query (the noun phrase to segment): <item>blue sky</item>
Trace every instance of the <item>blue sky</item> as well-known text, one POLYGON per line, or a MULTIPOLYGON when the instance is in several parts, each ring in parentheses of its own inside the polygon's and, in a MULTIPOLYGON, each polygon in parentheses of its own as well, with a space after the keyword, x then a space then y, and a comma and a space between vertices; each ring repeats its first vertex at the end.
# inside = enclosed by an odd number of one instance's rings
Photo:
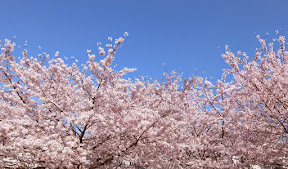
MULTIPOLYGON (((53 55, 58 50, 61 57, 74 57, 84 64, 87 59, 87 49, 97 52, 97 42, 106 43, 109 36, 116 38, 122 35, 128 31, 129 35, 115 58, 119 69, 123 67, 135 67, 139 70, 132 76, 148 75, 153 78, 160 78, 165 70, 161 63, 165 63, 169 72, 173 70, 180 72, 185 72, 189 71, 188 76, 197 73, 215 79, 220 78, 223 68, 228 68, 220 55, 225 51, 225 45, 229 45, 232 50, 236 52, 240 50, 252 55, 256 48, 260 46, 255 36, 255 32, 262 36, 269 32, 267 39, 275 38, 275 30, 280 30, 283 24, 283 36, 288 34, 288 0, 282 0, 173 0, 147 0, 143 1, 137 0, 72 0, 66 1, 62 0, 36 1, 36 0, 1 1, 1 16, 0 37, 2 41, 6 38, 11 39, 16 36, 16 43, 22 45, 27 39, 29 55, 35 56, 38 52, 38 46, 42 46, 42 50, 53 55)), ((97 55, 98 60, 104 57, 97 55)))

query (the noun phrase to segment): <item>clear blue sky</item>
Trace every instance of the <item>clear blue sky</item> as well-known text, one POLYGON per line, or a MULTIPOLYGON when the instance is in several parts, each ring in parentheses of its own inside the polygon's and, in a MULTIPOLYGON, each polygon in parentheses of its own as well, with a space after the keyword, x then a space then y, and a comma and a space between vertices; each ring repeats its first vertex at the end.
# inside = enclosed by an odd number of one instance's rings
POLYGON ((255 48, 260 47, 254 33, 256 32, 263 36, 268 32, 268 38, 274 38, 276 29, 280 30, 283 24, 283 34, 288 35, 288 0, 161 0, 147 0, 143 1, 137 0, 71 0, 67 1, 61 0, 37 0, 12 1, 1 1, 1 11, 0 38, 3 42, 4 38, 12 39, 15 34, 17 44, 23 44, 27 39, 29 54, 36 56, 39 44, 44 51, 54 54, 58 49, 61 57, 72 56, 84 63, 87 58, 86 49, 92 49, 92 52, 97 52, 97 41, 108 42, 106 37, 111 36, 115 38, 121 36, 126 30, 130 34, 116 57, 117 68, 126 67, 135 67, 139 70, 132 76, 147 75, 153 78, 160 78, 165 70, 161 63, 166 62, 168 71, 176 70, 182 72, 195 73, 196 68, 201 75, 204 70, 204 76, 217 78, 221 76, 222 68, 227 67, 221 56, 227 44, 234 51, 242 50, 252 56, 255 48))

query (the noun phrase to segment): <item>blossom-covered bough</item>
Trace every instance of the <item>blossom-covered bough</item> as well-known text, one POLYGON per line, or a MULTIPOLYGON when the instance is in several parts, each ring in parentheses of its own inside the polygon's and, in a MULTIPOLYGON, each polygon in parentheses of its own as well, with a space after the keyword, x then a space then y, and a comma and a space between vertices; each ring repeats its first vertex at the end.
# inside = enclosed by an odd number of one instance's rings
POLYGON ((222 55, 231 68, 225 72, 233 76, 233 80, 228 87, 221 92, 223 95, 227 93, 225 100, 225 106, 221 106, 226 117, 230 117, 227 121, 230 130, 232 130, 231 135, 235 141, 231 147, 235 153, 240 155, 243 159, 243 163, 251 163, 263 165, 276 165, 287 166, 288 162, 288 129, 288 113, 287 108, 288 99, 287 94, 288 90, 288 63, 287 61, 288 53, 285 49, 285 37, 280 35, 278 39, 272 39, 279 42, 279 48, 276 52, 273 48, 273 42, 267 46, 265 40, 257 36, 262 47, 256 50, 255 56, 250 61, 246 53, 241 53, 244 57, 240 59, 241 51, 236 55, 229 51, 222 55))
POLYGON ((14 167, 35 168, 39 167, 52 168, 192 168, 230 168, 249 167, 253 164, 262 165, 288 165, 287 133, 288 127, 287 114, 288 71, 284 37, 280 36, 278 40, 280 44, 280 49, 274 52, 272 45, 268 48, 263 40, 258 37, 262 45, 262 50, 257 50, 255 58, 249 60, 247 54, 243 54, 246 58, 241 59, 240 52, 236 55, 227 49, 223 57, 232 69, 225 70, 222 80, 218 80, 215 85, 206 79, 196 76, 184 79, 175 72, 164 74, 165 80, 161 82, 155 81, 148 81, 143 78, 131 80, 122 76, 137 69, 125 68, 119 71, 114 70, 112 64, 116 53, 124 41, 123 37, 116 39, 114 45, 108 44, 108 51, 99 46, 99 54, 105 57, 99 62, 95 62, 95 55, 88 50, 88 62, 81 67, 74 63, 70 66, 58 57, 51 59, 44 53, 39 55, 41 59, 27 56, 27 50, 23 51, 21 58, 17 59, 13 55, 15 43, 6 40, 0 56, 0 167, 10 166, 13 161, 14 167), (233 75, 233 80, 227 82, 224 77, 228 74, 233 75))

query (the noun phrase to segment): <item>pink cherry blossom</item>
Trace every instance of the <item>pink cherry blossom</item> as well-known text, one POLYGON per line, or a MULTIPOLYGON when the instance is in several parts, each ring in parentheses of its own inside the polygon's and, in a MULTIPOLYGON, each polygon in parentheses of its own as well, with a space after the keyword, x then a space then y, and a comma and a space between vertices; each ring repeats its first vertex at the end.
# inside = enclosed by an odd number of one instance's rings
POLYGON ((0 67, 0 166, 13 168, 35 168, 39 167, 52 168, 247 168, 258 166, 288 165, 288 148, 287 144, 288 128, 288 104, 288 82, 287 51, 285 51, 285 37, 281 36, 277 40, 280 44, 279 49, 275 51, 271 42, 267 47, 266 41, 257 36, 262 47, 256 51, 254 58, 243 52, 232 53, 227 46, 226 51, 222 56, 230 68, 224 71, 221 79, 214 83, 200 76, 194 76, 183 79, 181 74, 177 72, 165 73, 162 81, 149 81, 144 78, 125 79, 125 74, 136 71, 136 68, 124 68, 119 71, 114 70, 113 63, 117 52, 125 40, 121 37, 115 40, 115 45, 110 45, 107 54, 104 48, 98 46, 99 54, 103 56, 102 60, 96 62, 91 50, 87 50, 88 55, 86 64, 79 66, 75 62, 70 66, 60 57, 52 59, 45 52, 41 55, 46 60, 27 56, 28 50, 24 50, 19 60, 15 57, 13 52, 16 45, 7 39, 1 48, 0 67))

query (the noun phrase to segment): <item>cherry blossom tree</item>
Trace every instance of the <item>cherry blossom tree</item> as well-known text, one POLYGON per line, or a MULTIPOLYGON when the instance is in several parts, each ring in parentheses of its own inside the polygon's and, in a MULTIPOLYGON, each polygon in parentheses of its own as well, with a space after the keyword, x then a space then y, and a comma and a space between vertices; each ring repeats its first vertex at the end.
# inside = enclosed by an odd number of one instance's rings
POLYGON ((237 55, 230 51, 228 47, 226 53, 222 55, 226 62, 231 68, 225 70, 222 80, 218 80, 216 85, 211 87, 215 90, 206 94, 211 107, 210 112, 216 111, 223 120, 221 123, 223 131, 221 136, 226 139, 220 141, 223 146, 224 154, 228 154, 233 159, 237 162, 237 166, 244 166, 248 167, 252 164, 256 164, 262 166, 288 166, 288 150, 287 141, 288 134, 287 129, 288 125, 287 96, 287 82, 288 72, 287 61, 288 53, 285 49, 285 39, 284 35, 272 41, 279 41, 279 48, 276 52, 273 48, 273 42, 266 46, 266 41, 257 36, 262 48, 256 50, 254 58, 250 59, 246 53, 237 52, 237 55), (233 79, 227 82, 225 80, 228 75, 233 79))
POLYGON ((274 52, 272 43, 267 47, 264 40, 258 38, 263 48, 256 51, 255 58, 249 60, 247 55, 243 53, 244 59, 239 51, 236 55, 228 49, 223 57, 231 68, 224 71, 223 78, 214 84, 206 79, 198 76, 183 79, 177 72, 165 73, 163 81, 151 81, 140 78, 131 79, 125 78, 125 74, 135 71, 135 68, 124 68, 118 71, 113 68, 113 61, 127 34, 117 39, 114 44, 107 44, 107 51, 99 45, 99 54, 104 58, 98 62, 94 61, 97 55, 88 50, 88 57, 86 65, 78 66, 76 61, 70 66, 60 57, 52 58, 46 53, 39 54, 38 58, 28 56, 28 51, 24 50, 21 58, 16 58, 13 54, 15 43, 5 39, 0 56, 0 114, 0 166, 9 166, 12 160, 17 168, 126 168, 230 168, 249 167, 253 164, 262 165, 287 165, 287 112, 287 60, 288 54, 285 50, 285 39, 282 35, 276 40, 280 42, 280 49, 274 52), (225 76, 232 76, 233 80, 227 81, 225 76))
MULTIPOLYGON (((116 53, 125 39, 120 36, 112 47, 108 49, 107 55, 99 62, 93 62, 96 56, 89 51, 87 65, 79 68, 75 62, 70 67, 60 58, 50 59, 47 53, 39 54, 40 59, 28 57, 27 50, 23 51, 22 56, 18 61, 12 53, 16 44, 6 39, 0 57, 1 82, 0 99, 1 113, 0 130, 1 146, 0 150, 1 166, 6 166, 13 160, 18 167, 31 168, 36 167, 59 168, 113 168, 129 166, 137 168, 154 166, 158 168, 171 165, 179 166, 183 165, 179 157, 186 153, 181 150, 182 146, 176 141, 182 134, 186 134, 187 130, 183 112, 183 108, 189 104, 193 107, 192 101, 183 101, 184 99, 193 97, 197 92, 193 90, 187 92, 190 87, 186 90, 178 91, 180 78, 173 75, 166 75, 167 83, 145 81, 144 79, 124 79, 123 75, 136 69, 125 68, 119 71, 113 70, 112 63, 116 53), (46 58, 48 63, 43 62, 46 58)), ((105 50, 99 46, 99 54, 105 56, 105 50)), ((182 138, 183 145, 186 141, 182 138)), ((54 55, 58 56, 59 52, 54 55)))

